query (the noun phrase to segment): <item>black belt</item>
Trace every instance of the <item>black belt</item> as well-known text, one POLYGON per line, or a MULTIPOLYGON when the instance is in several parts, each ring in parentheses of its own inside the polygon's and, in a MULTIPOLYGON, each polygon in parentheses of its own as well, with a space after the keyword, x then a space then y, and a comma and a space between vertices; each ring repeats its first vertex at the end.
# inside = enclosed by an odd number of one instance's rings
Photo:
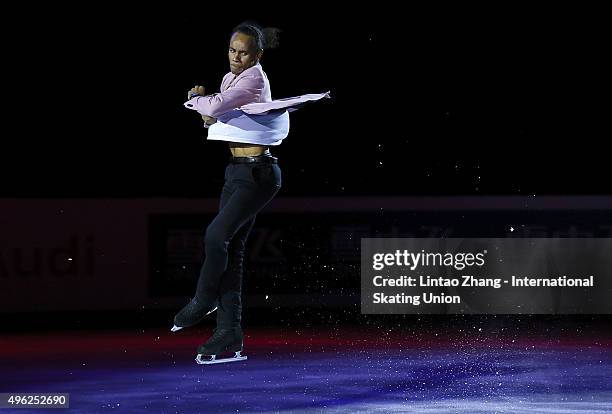
POLYGON ((262 155, 258 156, 248 156, 240 157, 230 156, 229 160, 231 164, 232 163, 278 163, 278 158, 273 156, 267 155, 262 155))

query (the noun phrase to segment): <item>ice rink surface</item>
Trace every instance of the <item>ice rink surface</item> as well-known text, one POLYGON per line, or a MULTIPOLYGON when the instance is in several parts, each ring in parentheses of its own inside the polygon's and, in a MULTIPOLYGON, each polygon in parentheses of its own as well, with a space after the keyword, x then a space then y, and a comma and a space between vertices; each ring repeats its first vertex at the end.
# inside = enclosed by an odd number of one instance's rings
MULTIPOLYGON (((70 393, 70 413, 368 413, 612 413, 612 342, 609 337, 593 339, 568 335, 555 338, 514 337, 477 333, 459 338, 427 333, 417 338, 407 337, 398 331, 352 327, 331 329, 311 328, 299 330, 251 328, 245 331, 245 361, 203 366, 194 363, 195 349, 210 333, 210 328, 200 327, 189 332, 171 333, 164 329, 105 331, 71 331, 4 335, 0 341, 2 353, 2 374, 0 392, 33 393, 70 393)), ((41 410, 21 408, 2 412, 29 413, 41 410)))

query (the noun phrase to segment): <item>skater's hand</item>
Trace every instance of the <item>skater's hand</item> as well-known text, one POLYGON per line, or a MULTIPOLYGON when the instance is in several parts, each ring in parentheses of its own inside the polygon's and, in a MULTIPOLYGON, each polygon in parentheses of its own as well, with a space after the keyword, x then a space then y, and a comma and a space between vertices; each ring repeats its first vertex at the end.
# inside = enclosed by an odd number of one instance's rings
POLYGON ((202 118, 204 122, 208 125, 211 125, 217 122, 217 119, 206 115, 202 115, 202 118))
POLYGON ((186 99, 192 99, 195 94, 202 96, 206 95, 205 94, 205 88, 202 86, 195 85, 190 91, 189 90, 187 96, 189 97, 186 99))

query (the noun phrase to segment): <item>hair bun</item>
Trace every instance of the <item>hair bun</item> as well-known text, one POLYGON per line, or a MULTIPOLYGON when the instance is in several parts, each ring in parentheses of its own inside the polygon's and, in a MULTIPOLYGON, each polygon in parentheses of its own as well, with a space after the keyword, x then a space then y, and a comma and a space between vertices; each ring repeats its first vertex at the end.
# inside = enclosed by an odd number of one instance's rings
POLYGON ((279 47, 279 34, 282 30, 280 29, 272 27, 263 28, 256 23, 251 21, 246 21, 233 28, 232 34, 237 32, 252 36, 255 40, 256 44, 259 49, 273 49, 279 47))
POLYGON ((262 30, 264 37, 265 49, 276 49, 279 45, 279 35, 282 31, 281 29, 273 27, 267 27, 262 30))

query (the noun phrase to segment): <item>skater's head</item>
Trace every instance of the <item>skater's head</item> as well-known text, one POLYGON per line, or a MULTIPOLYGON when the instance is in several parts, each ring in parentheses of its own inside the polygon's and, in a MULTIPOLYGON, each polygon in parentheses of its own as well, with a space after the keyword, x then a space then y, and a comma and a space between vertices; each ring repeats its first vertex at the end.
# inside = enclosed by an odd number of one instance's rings
POLYGON ((232 73, 237 75, 241 73, 245 70, 257 64, 261 58, 265 49, 270 49, 278 46, 278 35, 281 30, 274 28, 267 28, 263 29, 255 23, 249 22, 244 22, 234 28, 232 32, 229 44, 228 56, 231 70, 232 73))

